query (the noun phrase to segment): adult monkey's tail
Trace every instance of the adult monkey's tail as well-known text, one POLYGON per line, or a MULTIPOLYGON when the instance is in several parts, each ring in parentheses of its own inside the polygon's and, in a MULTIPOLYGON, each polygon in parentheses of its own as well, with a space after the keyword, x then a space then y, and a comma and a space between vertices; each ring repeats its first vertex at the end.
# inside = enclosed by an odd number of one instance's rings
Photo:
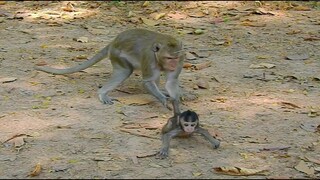
POLYGON ((46 66, 35 66, 34 68, 37 70, 43 71, 48 73, 60 75, 66 74, 70 74, 76 72, 78 72, 87 68, 95 64, 103 59, 108 56, 109 50, 109 46, 111 45, 107 45, 107 46, 98 52, 97 54, 87 61, 84 62, 76 66, 64 69, 58 69, 46 66))

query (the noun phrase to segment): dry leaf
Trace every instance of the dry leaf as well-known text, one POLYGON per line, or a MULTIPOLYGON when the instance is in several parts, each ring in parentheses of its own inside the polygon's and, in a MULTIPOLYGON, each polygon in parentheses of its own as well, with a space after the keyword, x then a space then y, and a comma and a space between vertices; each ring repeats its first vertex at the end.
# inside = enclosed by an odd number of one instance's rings
POLYGON ((150 2, 149 1, 145 1, 142 6, 142 7, 146 7, 150 5, 150 2))
POLYGON ((281 108, 286 108, 290 109, 301 108, 299 106, 289 102, 279 102, 277 103, 283 107, 281 108))
POLYGON ((55 164, 51 166, 51 168, 54 172, 65 171, 73 166, 69 164, 65 164, 59 163, 60 164, 55 164))
POLYGON ((282 150, 286 150, 290 148, 290 146, 281 146, 279 147, 270 147, 259 149, 261 151, 271 151, 282 150))
POLYGON ((320 40, 320 37, 310 36, 308 37, 307 37, 302 38, 306 41, 313 41, 320 40))
POLYGON ((196 177, 201 176, 203 174, 200 172, 192 172, 193 176, 196 177))
POLYGON ((35 64, 37 66, 44 66, 48 64, 44 61, 41 61, 35 64))
POLYGON ((195 51, 193 52, 197 57, 202 58, 206 58, 210 56, 210 53, 207 51, 195 51))
POLYGON ((266 171, 268 170, 262 170, 250 169, 238 167, 232 166, 223 166, 219 167, 214 167, 215 172, 228 175, 239 176, 240 176, 259 175, 265 175, 264 173, 268 172, 266 171))
POLYGON ((198 35, 201 34, 202 34, 206 31, 201 29, 196 29, 195 31, 194 29, 194 34, 198 35))
POLYGON ((306 162, 305 162, 301 160, 294 168, 299 171, 309 175, 314 175, 315 171, 313 167, 309 167, 306 162))
POLYGON ((268 59, 270 57, 267 56, 259 55, 255 57, 258 59, 268 59))
POLYGON ((309 58, 309 55, 307 54, 292 54, 294 55, 290 55, 286 56, 286 59, 289 60, 305 60, 309 58))
POLYGON ((140 19, 136 17, 130 17, 132 18, 128 18, 128 22, 130 22, 135 24, 139 24, 140 23, 140 19))
POLYGON ((222 97, 220 98, 212 99, 209 101, 214 102, 224 103, 228 100, 227 99, 222 97))
POLYGON ((220 41, 214 40, 213 43, 215 45, 223 45, 227 42, 225 41, 220 41))
POLYGON ((24 145, 25 144, 24 139, 25 138, 28 136, 19 136, 21 137, 17 137, 12 140, 14 143, 15 148, 18 148, 24 145))
POLYGON ((40 47, 44 49, 47 48, 48 48, 48 46, 44 44, 40 46, 40 47))
POLYGON ((13 82, 17 80, 17 78, 13 77, 7 77, 3 78, 0 78, 0 83, 8 83, 13 82))
POLYGON ((266 25, 266 23, 259 23, 257 22, 255 23, 247 21, 242 21, 244 22, 241 22, 242 27, 243 26, 258 27, 265 27, 266 25))
POLYGON ((311 81, 314 81, 319 82, 320 81, 320 77, 313 77, 312 76, 311 81))
POLYGON ((28 175, 32 177, 37 176, 39 175, 41 171, 41 166, 39 162, 35 167, 35 169, 28 175))
POLYGON ((301 124, 300 123, 300 128, 301 128, 307 131, 312 132, 317 132, 318 128, 320 125, 312 123, 308 123, 306 122, 301 124))
POLYGON ((240 156, 244 159, 248 159, 250 155, 249 153, 239 153, 240 156))
MULTIPOLYGON (((74 19, 74 15, 70 14, 63 14, 61 17, 61 18, 66 20, 70 20, 74 19)), ((52 17, 50 16, 49 16, 50 18, 52 17)))
POLYGON ((317 159, 309 157, 304 157, 309 161, 315 163, 319 165, 320 165, 320 159, 317 159))
POLYGON ((143 23, 149 26, 155 26, 160 24, 160 22, 155 21, 145 18, 141 17, 140 19, 144 22, 143 23))
POLYGON ((230 46, 232 43, 233 39, 230 37, 225 37, 225 41, 224 46, 230 46))
POLYGON ((192 67, 192 64, 190 63, 184 63, 183 68, 184 68, 188 69, 192 67))
POLYGON ((197 64, 193 64, 192 67, 192 69, 199 70, 206 68, 211 66, 212 62, 213 61, 210 61, 206 62, 197 64))
POLYGON ((310 11, 311 9, 311 8, 304 6, 299 5, 299 6, 294 7, 291 9, 298 11, 310 11))
POLYGON ((66 6, 67 7, 62 7, 62 10, 69 12, 73 12, 74 10, 74 8, 71 2, 68 2, 66 6))
POLYGON ((291 35, 297 34, 301 32, 301 30, 293 30, 291 31, 286 33, 286 34, 291 35))
POLYGON ((53 17, 47 14, 43 14, 39 17, 46 20, 52 19, 51 18, 53 17))
POLYGON ((287 76, 283 76, 283 79, 287 81, 292 81, 297 80, 299 79, 295 76, 291 75, 285 75, 287 76))
POLYGON ((155 20, 158 20, 166 15, 166 13, 153 13, 149 15, 155 20))
MULTIPOLYGON (((0 47, 0 52, 7 52, 7 50, 2 47, 0 47)), ((1 22, 1 16, 0 18, 0 24, 1 22)))
POLYGON ((179 20, 180 19, 181 20, 182 19, 186 19, 187 17, 187 15, 178 13, 173 14, 171 13, 167 15, 169 16, 167 17, 171 17, 171 18, 179 20))
POLYGON ((80 37, 75 40, 78 42, 87 43, 88 41, 88 37, 80 37))
POLYGON ((133 123, 134 124, 126 124, 122 126, 122 128, 129 129, 138 129, 142 128, 141 124, 137 124, 133 123))
POLYGON ((30 81, 29 83, 33 86, 35 86, 41 83, 39 82, 30 81))
POLYGON ((76 57, 71 60, 73 60, 77 61, 81 60, 81 61, 85 59, 88 59, 88 56, 86 55, 77 55, 76 57))
POLYGON ((116 13, 116 12, 120 12, 120 11, 117 7, 113 6, 110 8, 110 11, 116 13))
POLYGON ((196 58, 196 56, 189 52, 186 52, 186 59, 189 60, 195 60, 196 58))
POLYGON ((314 109, 310 109, 310 111, 308 113, 308 117, 316 117, 320 115, 320 113, 319 113, 315 110, 314 109))
POLYGON ((256 64, 252 64, 248 67, 251 69, 261 69, 265 68, 270 69, 276 66, 274 64, 266 63, 262 63, 255 65, 256 64))
POLYGON ((158 152, 153 152, 155 153, 148 153, 140 154, 135 157, 139 158, 143 158, 150 157, 154 156, 158 154, 158 152))
POLYGON ((263 8, 257 8, 254 12, 254 14, 265 15, 274 15, 276 14, 270 11, 267 11, 263 8))
POLYGON ((191 14, 188 14, 188 16, 197 18, 201 18, 207 15, 201 11, 191 14))
POLYGON ((186 10, 191 9, 197 8, 198 6, 199 5, 195 2, 188 2, 190 3, 186 3, 184 7, 186 10))
POLYGON ((102 155, 94 157, 93 156, 92 160, 97 161, 108 161, 112 160, 112 157, 100 156, 102 155))
POLYGON ((320 172, 320 167, 318 166, 319 167, 314 167, 314 170, 320 172))
POLYGON ((191 30, 181 29, 177 31, 179 32, 177 33, 185 35, 186 34, 193 34, 194 32, 194 30, 191 30))
POLYGON ((209 89, 209 82, 208 81, 201 78, 202 79, 197 80, 196 85, 197 83, 197 86, 201 89, 209 89))
POLYGON ((131 11, 130 10, 127 17, 129 18, 134 16, 134 13, 131 11))

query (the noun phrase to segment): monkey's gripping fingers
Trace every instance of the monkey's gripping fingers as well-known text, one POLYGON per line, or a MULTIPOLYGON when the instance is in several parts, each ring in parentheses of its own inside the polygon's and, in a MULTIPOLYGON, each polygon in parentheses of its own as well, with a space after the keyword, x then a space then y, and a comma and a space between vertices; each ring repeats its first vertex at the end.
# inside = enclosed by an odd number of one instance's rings
POLYGON ((169 96, 170 97, 166 97, 163 101, 161 101, 163 105, 171 111, 174 110, 176 114, 176 110, 177 112, 179 111, 180 113, 180 109, 177 107, 179 106, 175 100, 169 96), (172 105, 173 107, 170 106, 168 102, 170 102, 168 101, 172 102, 172 105))
POLYGON ((171 111, 174 109, 172 107, 168 105, 168 103, 164 106, 171 111))
POLYGON ((144 84, 144 86, 149 92, 150 93, 160 101, 163 105, 169 109, 167 101, 168 101, 168 97, 167 97, 159 91, 159 90, 155 82, 151 81, 145 81, 144 84))
POLYGON ((100 100, 103 104, 107 104, 111 105, 115 103, 112 101, 119 101, 117 99, 108 97, 108 96, 103 94, 99 94, 99 98, 100 100))
POLYGON ((160 152, 159 150, 158 156, 160 159, 164 159, 164 158, 168 157, 169 148, 170 144, 170 140, 174 137, 176 136, 182 132, 183 132, 181 128, 176 128, 172 130, 171 130, 168 132, 162 135, 162 146, 160 152))
POLYGON ((163 105, 163 106, 167 108, 171 111, 173 110, 169 105, 168 103, 169 97, 164 97, 166 96, 162 97, 163 98, 159 99, 160 101, 163 105))
POLYGON ((168 157, 168 149, 164 148, 163 148, 158 152, 157 157, 157 158, 162 159, 164 159, 168 157))
POLYGON ((161 97, 159 100, 163 105, 163 106, 167 107, 168 103, 167 100, 168 102, 168 98, 164 96, 165 97, 161 97))
POLYGON ((160 92, 168 98, 170 97, 169 93, 165 90, 161 90, 160 92))

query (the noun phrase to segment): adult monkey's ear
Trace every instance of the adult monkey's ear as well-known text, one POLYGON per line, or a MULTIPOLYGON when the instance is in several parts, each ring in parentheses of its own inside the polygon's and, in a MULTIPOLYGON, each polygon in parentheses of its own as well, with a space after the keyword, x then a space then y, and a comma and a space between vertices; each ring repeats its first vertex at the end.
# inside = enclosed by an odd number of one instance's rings
POLYGON ((152 51, 157 52, 159 51, 161 47, 162 47, 160 43, 154 43, 152 47, 152 51))

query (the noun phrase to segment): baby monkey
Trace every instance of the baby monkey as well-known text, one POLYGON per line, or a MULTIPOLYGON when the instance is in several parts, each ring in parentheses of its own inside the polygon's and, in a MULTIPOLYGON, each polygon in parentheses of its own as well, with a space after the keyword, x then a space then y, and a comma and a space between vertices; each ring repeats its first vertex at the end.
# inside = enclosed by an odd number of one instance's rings
POLYGON ((190 136, 194 133, 198 133, 202 135, 206 139, 209 141, 214 149, 218 148, 220 144, 220 141, 211 136, 209 132, 205 129, 200 127, 198 115, 193 111, 189 110, 185 111, 180 114, 176 114, 168 120, 166 124, 163 126, 162 131, 162 147, 159 153, 158 152, 158 157, 161 159, 168 157, 168 154, 170 142, 171 139, 177 136, 190 136))

